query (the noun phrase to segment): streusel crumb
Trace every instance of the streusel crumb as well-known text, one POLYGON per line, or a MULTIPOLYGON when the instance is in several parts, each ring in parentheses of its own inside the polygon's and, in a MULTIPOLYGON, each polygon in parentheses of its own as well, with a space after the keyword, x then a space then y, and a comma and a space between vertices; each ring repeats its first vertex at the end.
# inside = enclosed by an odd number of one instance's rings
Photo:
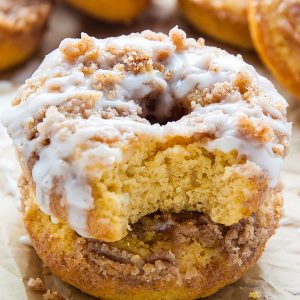
POLYGON ((46 287, 44 283, 41 278, 36 277, 38 278, 32 278, 31 276, 27 282, 27 286, 31 288, 32 290, 37 291, 41 291, 41 292, 46 290, 46 287))
POLYGON ((67 299, 56 291, 52 291, 48 289, 43 295, 43 299, 46 300, 65 300, 67 299))

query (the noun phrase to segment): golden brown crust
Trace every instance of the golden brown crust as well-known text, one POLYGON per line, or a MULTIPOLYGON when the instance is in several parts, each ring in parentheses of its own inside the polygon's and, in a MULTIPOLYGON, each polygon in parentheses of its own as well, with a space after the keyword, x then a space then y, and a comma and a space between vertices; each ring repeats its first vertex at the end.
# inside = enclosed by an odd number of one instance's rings
POLYGON ((136 17, 146 8, 150 1, 151 0, 113 0, 115 1, 107 0, 65 0, 70 4, 76 8, 94 17, 98 18, 107 22, 128 22, 132 20, 136 17))
POLYGON ((194 27, 202 32, 211 36, 219 40, 243 49, 252 49, 253 47, 248 27, 247 16, 247 8, 246 1, 232 0, 213 1, 209 0, 180 0, 180 7, 184 16, 194 27))
POLYGON ((262 0, 249 0, 249 21, 252 38, 259 55, 280 82, 288 89, 297 96, 300 97, 300 67, 298 62, 300 61, 300 27, 299 23, 300 11, 300 2, 297 0, 285 0, 281 1, 277 0, 268 1, 262 0))
POLYGON ((0 71, 9 68, 22 62, 28 58, 34 51, 37 47, 44 32, 46 24, 52 8, 52 1, 48 0, 40 1, 42 0, 12 1, 6 0, 0 2, 0 40, 1 38, 0 51, 1 56, 0 63, 0 71))
POLYGON ((268 239, 274 232, 280 215, 281 203, 281 198, 279 194, 271 194, 267 201, 262 204, 258 212, 234 225, 228 227, 214 223, 202 213, 183 212, 178 214, 154 214, 143 218, 139 223, 135 224, 131 233, 123 240, 113 243, 107 243, 80 237, 65 225, 52 223, 49 218, 39 210, 34 202, 33 196, 26 181, 22 179, 21 184, 25 226, 32 240, 34 247, 39 255, 52 271, 65 281, 92 295, 106 299, 193 299, 210 295, 222 287, 239 279, 257 260, 261 254, 268 239))

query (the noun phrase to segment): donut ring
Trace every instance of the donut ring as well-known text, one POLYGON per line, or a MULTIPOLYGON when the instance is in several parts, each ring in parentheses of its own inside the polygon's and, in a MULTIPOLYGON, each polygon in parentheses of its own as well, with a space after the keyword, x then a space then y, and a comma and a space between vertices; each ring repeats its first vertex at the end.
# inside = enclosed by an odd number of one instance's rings
POLYGON ((97 0, 65 0, 70 4, 76 8, 88 14, 105 21, 110 22, 129 22, 140 14, 146 7, 149 3, 150 0, 97 0))
POLYGON ((288 0, 278 1, 280 0, 269 1, 261 0, 263 1, 249 0, 249 23, 254 44, 261 58, 280 82, 291 92, 300 99, 300 68, 299 64, 300 58, 300 2, 296 0, 288 0))
POLYGON ((253 47, 248 26, 247 15, 247 1, 243 0, 242 1, 236 0, 223 0, 219 1, 211 0, 180 0, 179 2, 181 11, 186 20, 187 20, 198 30, 216 39, 242 49, 251 50, 253 47))
POLYGON ((173 28, 168 35, 148 31, 138 34, 98 40, 83 34, 81 39, 66 39, 61 43, 60 48, 51 53, 34 74, 19 91, 13 107, 3 115, 3 121, 15 143, 26 179, 35 188, 39 208, 45 213, 66 224, 82 236, 110 242, 118 241, 126 236, 131 226, 144 216, 159 211, 165 212, 196 211, 206 213, 213 222, 230 226, 253 214, 272 190, 280 186, 279 173, 283 159, 287 152, 291 126, 286 119, 286 102, 277 92, 269 81, 257 74, 255 70, 241 59, 219 49, 205 46, 202 40, 187 39, 183 31, 173 28))
POLYGON ((0 71, 8 69, 25 61, 37 48, 43 35, 50 12, 52 8, 52 2, 47 0, 43 1, 29 0, 25 1, 15 0, 17 1, 1 0, 0 5, 0 71))
POLYGON ((113 243, 106 243, 95 240, 83 238, 79 236, 67 226, 60 223, 53 224, 48 216, 41 212, 36 204, 34 193, 26 181, 22 180, 21 185, 24 216, 24 222, 35 249, 44 262, 55 274, 68 283, 91 295, 104 299, 122 300, 129 299, 133 300, 144 299, 194 299, 207 296, 215 292, 224 286, 237 280, 250 268, 254 265, 261 254, 268 239, 274 232, 280 215, 281 205, 281 198, 279 194, 273 193, 269 195, 256 213, 234 225, 228 227, 214 223, 205 215, 200 213, 156 214, 144 217, 133 226, 132 230, 123 240, 113 243))

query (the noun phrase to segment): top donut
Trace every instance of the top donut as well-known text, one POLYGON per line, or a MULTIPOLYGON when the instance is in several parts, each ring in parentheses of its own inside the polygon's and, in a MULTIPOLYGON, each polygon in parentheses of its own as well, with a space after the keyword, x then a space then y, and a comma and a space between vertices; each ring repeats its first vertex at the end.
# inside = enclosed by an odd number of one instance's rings
POLYGON ((240 56, 235 57, 222 50, 204 45, 204 41, 191 39, 181 30, 174 28, 167 35, 149 31, 100 40, 83 34, 80 39, 65 39, 58 48, 48 55, 33 76, 21 87, 12 107, 3 115, 3 121, 15 143, 26 178, 31 183, 39 206, 42 211, 68 224, 81 235, 109 241, 121 239, 138 219, 157 210, 178 212, 184 210, 206 211, 213 221, 228 225, 237 222, 257 209, 268 190, 280 187, 279 174, 282 161, 287 152, 291 127, 286 118, 287 104, 268 80, 256 73, 255 69, 244 62, 240 56))

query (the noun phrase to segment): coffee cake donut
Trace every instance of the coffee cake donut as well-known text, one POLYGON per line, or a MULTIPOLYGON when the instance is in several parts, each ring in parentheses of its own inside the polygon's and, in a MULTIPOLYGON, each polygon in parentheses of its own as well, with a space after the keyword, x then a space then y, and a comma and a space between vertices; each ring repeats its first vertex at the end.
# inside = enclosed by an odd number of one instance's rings
POLYGON ((44 31, 52 6, 52 1, 42 0, 17 0, 13 1, 9 0, 0 0, 0 71, 7 69, 23 62, 35 51, 38 46, 44 31))
POLYGON ((199 212, 157 213, 142 217, 132 228, 128 235, 120 241, 108 243, 86 238, 80 237, 66 225, 51 221, 49 216, 41 212, 36 203, 35 196, 35 191, 31 189, 26 180, 22 179, 21 184, 24 222, 35 249, 46 265, 62 279, 89 294, 102 299, 121 300, 168 300, 193 299, 208 296, 224 286, 238 280, 250 267, 254 265, 261 254, 268 239, 273 233, 277 225, 281 209, 281 194, 274 190, 264 199, 257 212, 233 225, 227 226, 212 222, 207 215, 199 212))
POLYGON ((65 0, 76 8, 88 14, 105 21, 110 22, 129 22, 140 14, 146 7, 149 4, 150 0, 97 0, 65 0))
POLYGON ((120 240, 131 230, 131 226, 144 216, 158 211, 165 212, 196 211, 205 213, 214 222, 230 226, 253 214, 270 192, 280 184, 279 172, 288 147, 291 126, 286 120, 286 102, 277 92, 269 81, 256 73, 255 69, 243 61, 241 57, 235 57, 222 50, 204 45, 203 40, 188 39, 183 31, 175 28, 167 35, 150 31, 100 40, 82 34, 81 39, 65 39, 58 49, 49 54, 38 69, 19 91, 12 108, 3 115, 3 121, 15 144, 26 179, 35 190, 39 207, 43 212, 66 224, 82 236, 110 242, 120 240))
POLYGON ((218 40, 243 49, 252 49, 253 47, 248 26, 247 15, 247 0, 180 0, 179 2, 181 11, 184 17, 198 30, 218 40))
POLYGON ((251 32, 257 51, 264 62, 283 85, 300 99, 300 67, 299 63, 300 59, 300 1, 296 0, 273 0, 269 1, 263 0, 249 0, 249 21, 251 32))

